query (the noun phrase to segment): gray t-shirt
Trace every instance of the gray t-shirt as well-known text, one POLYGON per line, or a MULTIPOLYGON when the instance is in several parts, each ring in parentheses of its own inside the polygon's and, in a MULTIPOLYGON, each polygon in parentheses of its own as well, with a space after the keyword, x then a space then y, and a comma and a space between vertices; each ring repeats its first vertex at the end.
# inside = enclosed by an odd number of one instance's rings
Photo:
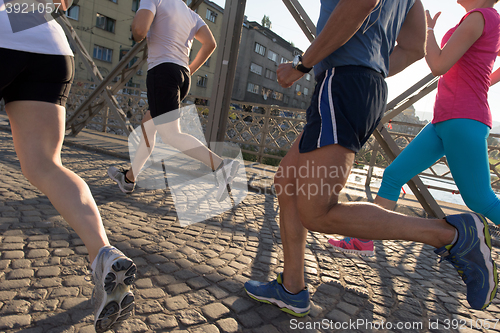
POLYGON ((148 50, 148 70, 162 63, 168 62, 177 64, 189 69, 189 54, 195 34, 205 23, 198 14, 194 12, 181 0, 141 0, 139 10, 150 10, 155 16, 147 36, 148 50))

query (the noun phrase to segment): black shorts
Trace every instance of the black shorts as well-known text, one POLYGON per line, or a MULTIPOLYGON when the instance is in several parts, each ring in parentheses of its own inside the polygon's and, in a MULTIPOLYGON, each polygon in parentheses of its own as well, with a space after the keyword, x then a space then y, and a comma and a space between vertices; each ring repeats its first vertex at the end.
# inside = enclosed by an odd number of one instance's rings
POLYGON ((151 116, 156 124, 167 122, 177 119, 177 117, 158 117, 171 111, 178 110, 182 101, 188 94, 190 87, 190 74, 188 69, 182 66, 172 63, 162 63, 147 71, 147 94, 151 116))
POLYGON ((65 106, 74 76, 74 56, 50 55, 0 48, 0 99, 4 98, 5 104, 14 101, 40 101, 65 106))
POLYGON ((338 144, 357 153, 365 143, 376 128, 385 110, 388 92, 386 83, 383 75, 369 68, 358 66, 344 66, 331 69, 318 76, 314 93, 309 107, 306 113, 307 120, 299 146, 300 153, 309 152, 321 147, 332 144, 338 144))

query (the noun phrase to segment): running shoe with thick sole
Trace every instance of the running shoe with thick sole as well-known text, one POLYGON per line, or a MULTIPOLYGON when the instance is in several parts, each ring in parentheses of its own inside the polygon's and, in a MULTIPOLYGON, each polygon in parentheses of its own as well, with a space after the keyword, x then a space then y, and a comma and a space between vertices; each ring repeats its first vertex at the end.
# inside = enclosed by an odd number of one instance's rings
POLYGON ((485 309, 492 301, 497 293, 498 283, 497 267, 491 256, 491 240, 488 229, 488 224, 483 215, 472 213, 464 214, 447 216, 446 221, 457 229, 458 233, 458 239, 454 245, 449 245, 435 250, 435 253, 451 263, 455 267, 465 283, 467 287, 467 300, 472 308, 478 310, 485 309))
POLYGON ((229 189, 228 190, 228 185, 230 186, 236 176, 240 166, 240 162, 236 160, 224 159, 221 166, 215 171, 216 184, 217 186, 216 198, 219 202, 224 200, 227 198, 229 189))
POLYGON ((261 302, 275 305, 285 312, 298 317, 303 317, 310 313, 310 296, 307 288, 296 294, 291 294, 285 290, 282 284, 283 278, 281 273, 279 273, 276 279, 270 282, 264 283, 251 280, 246 282, 244 286, 245 290, 250 297, 261 302))
POLYGON ((374 256, 374 244, 372 240, 364 240, 356 238, 346 237, 340 240, 330 239, 328 241, 332 246, 336 250, 346 253, 356 254, 366 256, 374 256))
POLYGON ((135 187, 135 181, 134 183, 130 183, 125 180, 126 176, 125 177, 127 170, 123 169, 119 169, 113 166, 108 168, 108 176, 117 183, 120 189, 123 193, 129 194, 133 192, 135 187))
POLYGON ((93 279, 95 284, 92 296, 92 302, 94 306, 94 312, 95 316, 94 325, 97 333, 105 332, 125 320, 133 314, 134 306, 134 295, 130 289, 135 279, 135 275, 137 270, 133 261, 127 257, 119 250, 111 246, 106 246, 101 248, 96 258, 95 267, 93 267, 93 279))

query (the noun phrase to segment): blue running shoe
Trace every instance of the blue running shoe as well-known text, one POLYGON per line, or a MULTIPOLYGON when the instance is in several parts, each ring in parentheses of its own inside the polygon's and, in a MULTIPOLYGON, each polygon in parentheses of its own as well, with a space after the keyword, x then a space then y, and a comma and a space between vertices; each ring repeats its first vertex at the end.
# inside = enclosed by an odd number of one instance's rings
POLYGON ((467 300, 472 308, 478 310, 485 309, 495 297, 497 291, 498 283, 497 267, 491 256, 491 240, 488 229, 486 219, 481 215, 472 213, 447 216, 446 221, 458 230, 458 241, 453 245, 448 245, 435 250, 435 253, 451 263, 457 270, 462 279, 466 283, 467 289, 467 300))
POLYGON ((283 311, 298 317, 306 316, 310 311, 309 292, 307 288, 296 294, 291 294, 285 290, 282 284, 283 279, 282 277, 282 273, 279 273, 276 280, 266 283, 259 282, 251 280, 246 282, 244 286, 245 290, 250 297, 256 300, 264 303, 273 304, 279 307, 283 311))

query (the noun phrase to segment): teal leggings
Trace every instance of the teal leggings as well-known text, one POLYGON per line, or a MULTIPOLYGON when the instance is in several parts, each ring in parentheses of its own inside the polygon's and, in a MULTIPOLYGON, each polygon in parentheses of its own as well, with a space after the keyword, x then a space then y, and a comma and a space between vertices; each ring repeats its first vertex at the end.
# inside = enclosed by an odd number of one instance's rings
POLYGON ((469 209, 473 211, 484 215, 496 224, 500 224, 500 201, 491 188, 489 161, 487 149, 487 138, 490 130, 488 126, 478 121, 467 119, 453 119, 435 124, 429 123, 385 170, 382 183, 378 195, 386 199, 397 201, 402 186, 415 176, 428 168, 441 157, 446 156, 451 173, 463 199, 469 209))

